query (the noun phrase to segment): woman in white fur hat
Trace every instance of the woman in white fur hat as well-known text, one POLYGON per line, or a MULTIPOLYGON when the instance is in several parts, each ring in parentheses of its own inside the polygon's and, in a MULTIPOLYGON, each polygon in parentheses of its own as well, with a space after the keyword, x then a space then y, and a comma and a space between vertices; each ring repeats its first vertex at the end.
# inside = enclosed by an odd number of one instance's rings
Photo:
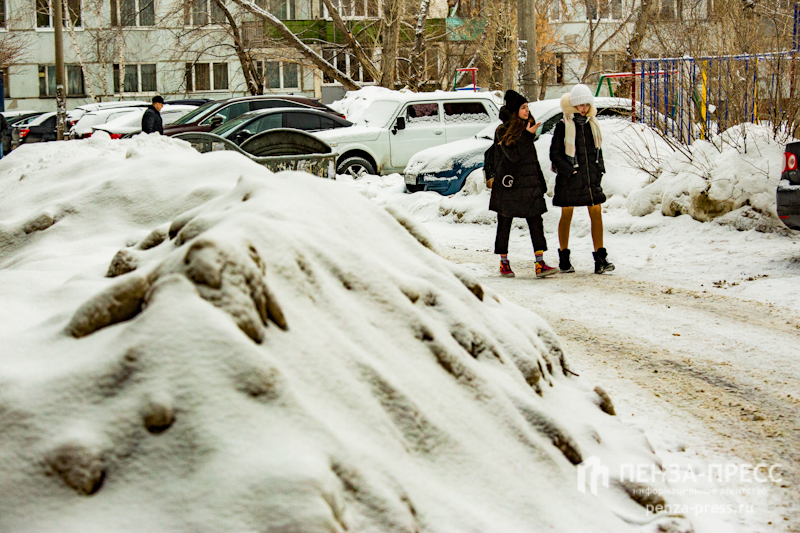
POLYGON ((594 246, 595 274, 601 274, 614 269, 614 265, 608 262, 606 250, 603 245, 602 204, 606 199, 601 186, 602 177, 605 172, 602 150, 602 138, 596 116, 597 112, 591 90, 583 84, 578 84, 560 99, 564 117, 556 126, 550 150, 550 157, 557 174, 553 204, 563 208, 558 228, 560 268, 561 272, 569 273, 574 271, 570 261, 569 236, 574 206, 587 206, 591 222, 591 233, 594 246))

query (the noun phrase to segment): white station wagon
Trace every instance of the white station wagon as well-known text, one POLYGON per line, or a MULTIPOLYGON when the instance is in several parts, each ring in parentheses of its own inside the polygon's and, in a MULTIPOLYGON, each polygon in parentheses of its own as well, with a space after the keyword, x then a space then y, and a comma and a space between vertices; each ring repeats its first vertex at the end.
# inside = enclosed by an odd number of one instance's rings
POLYGON ((487 92, 451 92, 409 93, 387 92, 376 97, 362 112, 351 114, 348 118, 354 126, 315 133, 317 137, 329 144, 338 152, 336 173, 353 175, 402 173, 412 155, 423 149, 471 137, 498 119, 498 103, 495 95, 487 92))

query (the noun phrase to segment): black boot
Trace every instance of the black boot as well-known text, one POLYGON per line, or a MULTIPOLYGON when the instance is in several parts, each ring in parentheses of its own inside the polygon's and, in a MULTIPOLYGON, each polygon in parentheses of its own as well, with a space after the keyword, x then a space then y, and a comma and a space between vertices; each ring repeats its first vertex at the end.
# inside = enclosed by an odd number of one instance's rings
POLYGON ((562 273, 574 273, 575 271, 574 267, 570 263, 570 249, 558 250, 559 256, 559 268, 562 273))
POLYGON ((614 265, 607 261, 607 252, 605 248, 600 248, 595 252, 593 252, 595 263, 595 274, 602 274, 602 273, 615 270, 614 265))

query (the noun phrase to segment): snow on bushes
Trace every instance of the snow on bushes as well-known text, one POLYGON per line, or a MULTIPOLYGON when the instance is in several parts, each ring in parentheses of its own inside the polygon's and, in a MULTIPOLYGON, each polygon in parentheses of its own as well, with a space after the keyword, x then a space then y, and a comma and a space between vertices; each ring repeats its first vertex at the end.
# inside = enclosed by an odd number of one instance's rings
MULTIPOLYGON (((634 190, 628 195, 627 206, 630 213, 636 216, 644 216, 658 209, 666 216, 686 214, 702 222, 713 221, 743 230, 756 228, 762 230, 783 228, 776 214, 775 195, 782 168, 784 145, 774 141, 768 127, 748 124, 732 128, 709 141, 699 140, 653 165, 654 180, 641 188, 634 190)), ((650 133, 651 144, 667 144, 650 133)), ((642 130, 644 125, 631 128, 642 130)))
POLYGON ((554 333, 541 318, 502 299, 436 253, 429 235, 402 211, 391 214, 345 186, 300 173, 273 174, 235 153, 198 154, 185 145, 153 135, 126 141, 48 143, 19 150, 0 162, 0 284, 3 288, 0 321, 0 529, 7 531, 304 531, 510 532, 555 531, 691 531, 683 518, 646 513, 641 489, 612 475, 623 462, 659 469, 643 435, 617 421, 609 396, 568 371, 567 360, 554 333), (596 496, 577 490, 577 463, 594 456, 612 468, 611 485, 596 496), (46 212, 54 220, 27 234, 23 228, 46 212))

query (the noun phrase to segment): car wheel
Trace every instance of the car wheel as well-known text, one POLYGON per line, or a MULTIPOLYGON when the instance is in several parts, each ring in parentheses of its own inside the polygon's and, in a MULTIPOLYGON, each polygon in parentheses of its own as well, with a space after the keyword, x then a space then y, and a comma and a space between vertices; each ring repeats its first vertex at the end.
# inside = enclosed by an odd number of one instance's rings
POLYGON ((340 163, 337 169, 337 174, 348 174, 356 178, 358 178, 365 174, 376 174, 375 169, 371 163, 362 157, 349 157, 340 163))
POLYGON ((412 185, 410 184, 406 184, 405 186, 407 191, 410 193, 421 192, 419 191, 424 191, 425 187, 424 183, 423 185, 416 184, 412 185))

